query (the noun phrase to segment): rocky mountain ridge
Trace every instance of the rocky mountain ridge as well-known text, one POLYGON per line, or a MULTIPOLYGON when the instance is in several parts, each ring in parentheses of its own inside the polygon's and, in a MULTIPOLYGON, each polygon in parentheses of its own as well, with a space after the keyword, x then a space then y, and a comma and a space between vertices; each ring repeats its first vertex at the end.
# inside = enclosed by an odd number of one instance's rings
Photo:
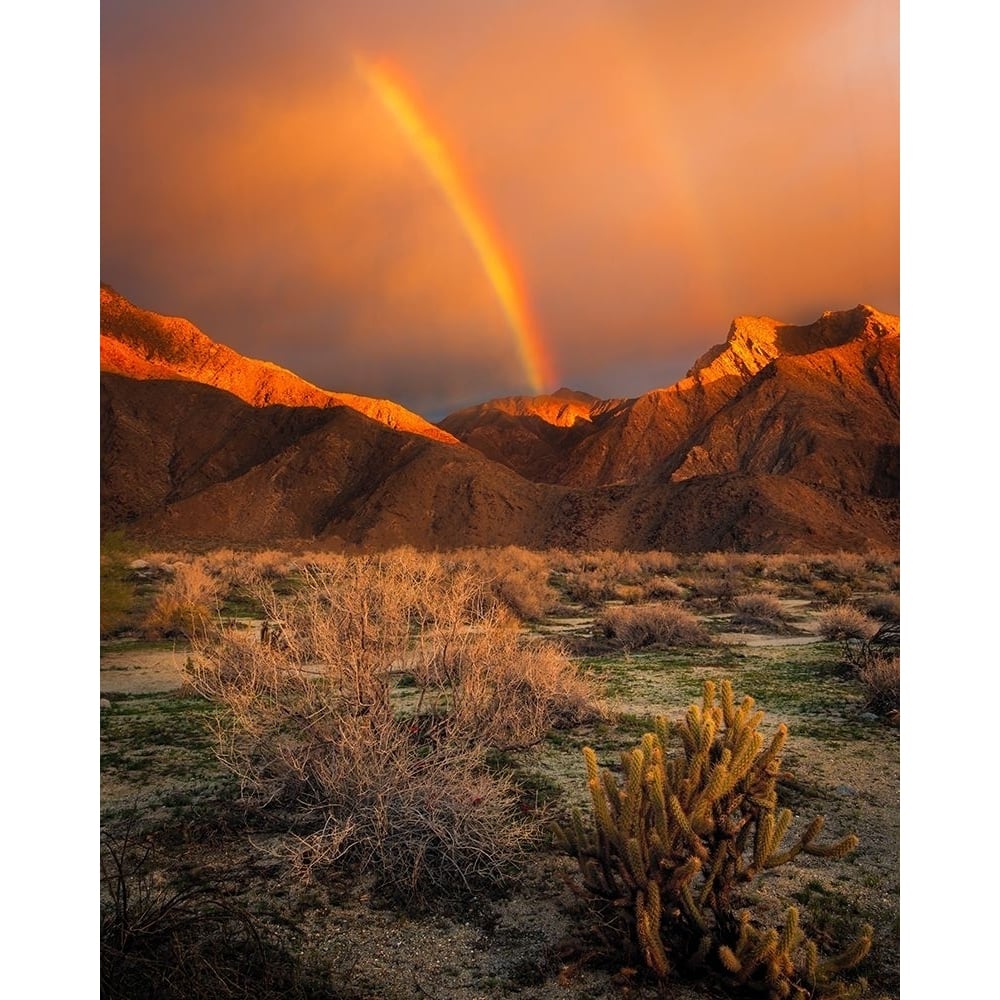
POLYGON ((271 362, 246 358, 229 348, 213 341, 186 319, 166 316, 138 308, 107 285, 101 286, 101 370, 137 379, 184 379, 224 389, 255 407, 277 404, 314 407, 347 406, 395 430, 421 434, 436 440, 454 442, 451 435, 394 402, 351 394, 324 390, 271 362))
POLYGON ((705 353, 678 384, 626 400, 603 400, 568 388, 542 397, 507 397, 451 414, 437 428, 390 402, 320 389, 275 365, 246 358, 212 341, 189 322, 143 311, 102 286, 102 529, 118 527, 155 539, 251 545, 304 542, 337 548, 434 547, 517 544, 531 547, 810 550, 896 546, 898 537, 899 320, 864 305, 797 328, 768 318, 739 317, 724 342, 705 353))

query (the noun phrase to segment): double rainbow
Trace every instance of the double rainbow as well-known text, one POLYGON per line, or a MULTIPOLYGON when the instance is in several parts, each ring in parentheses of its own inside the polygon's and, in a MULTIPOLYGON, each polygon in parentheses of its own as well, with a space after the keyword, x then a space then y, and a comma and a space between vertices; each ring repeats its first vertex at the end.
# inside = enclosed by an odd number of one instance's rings
POLYGON ((391 118, 413 152, 443 195, 476 253, 485 274, 498 300, 515 339, 520 363, 527 382, 536 394, 553 389, 556 383, 553 366, 536 321, 532 315, 527 296, 512 256, 504 247, 495 225, 491 223, 489 214, 438 134, 434 131, 401 79, 384 64, 374 65, 356 55, 354 63, 359 74, 391 118))

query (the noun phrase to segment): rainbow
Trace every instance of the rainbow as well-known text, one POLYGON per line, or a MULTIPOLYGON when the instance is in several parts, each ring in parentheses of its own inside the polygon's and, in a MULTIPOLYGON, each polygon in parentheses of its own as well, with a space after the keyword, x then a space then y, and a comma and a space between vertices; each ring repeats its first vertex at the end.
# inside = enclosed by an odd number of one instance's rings
POLYGON ((525 377, 533 392, 537 394, 554 388, 556 383, 553 366, 511 254, 505 250, 496 228, 491 222, 488 213, 437 133, 433 130, 408 89, 395 74, 383 64, 377 66, 356 55, 355 64, 358 73, 392 119, 413 152, 445 198, 476 254, 514 335, 519 358, 525 377))

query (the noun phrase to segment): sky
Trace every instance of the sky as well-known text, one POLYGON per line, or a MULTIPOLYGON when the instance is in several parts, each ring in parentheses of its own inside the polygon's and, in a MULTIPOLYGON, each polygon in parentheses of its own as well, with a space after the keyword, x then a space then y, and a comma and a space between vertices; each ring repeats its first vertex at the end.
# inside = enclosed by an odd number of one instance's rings
POLYGON ((863 302, 896 314, 900 303, 899 4, 882 0, 711 0, 665 3, 654 0, 364 0, 359 2, 240 0, 104 0, 100 26, 100 278, 141 307, 188 318, 213 339, 249 356, 271 360, 328 389, 389 398, 432 418, 485 398, 573 387, 603 397, 630 396, 674 382, 745 313, 798 323, 863 302))

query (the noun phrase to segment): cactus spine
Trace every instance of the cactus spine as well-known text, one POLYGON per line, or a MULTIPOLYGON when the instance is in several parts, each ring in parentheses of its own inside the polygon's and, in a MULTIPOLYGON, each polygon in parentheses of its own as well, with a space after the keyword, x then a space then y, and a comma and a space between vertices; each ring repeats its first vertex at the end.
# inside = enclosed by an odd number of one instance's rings
POLYGON ((733 898, 740 885, 804 852, 837 860, 858 846, 853 834, 831 844, 815 844, 825 819, 817 817, 789 845, 783 846, 794 818, 788 809, 778 809, 777 785, 788 728, 781 724, 767 746, 758 728, 764 716, 749 696, 736 706, 730 682, 705 682, 701 704, 691 704, 684 718, 672 728, 681 742, 681 754, 667 758, 671 726, 661 717, 637 747, 621 755, 622 780, 600 768, 596 754, 590 747, 583 749, 593 810, 588 825, 576 811, 567 827, 556 827, 557 840, 578 860, 584 889, 602 911, 602 926, 610 928, 609 943, 625 949, 626 962, 640 957, 661 982, 680 968, 696 968, 710 964, 735 983, 759 986, 772 998, 847 995, 833 977, 859 963, 871 948, 872 930, 866 926, 856 941, 837 957, 821 961, 817 947, 799 927, 799 912, 791 906, 781 929, 754 925, 748 913, 734 913, 733 898))

